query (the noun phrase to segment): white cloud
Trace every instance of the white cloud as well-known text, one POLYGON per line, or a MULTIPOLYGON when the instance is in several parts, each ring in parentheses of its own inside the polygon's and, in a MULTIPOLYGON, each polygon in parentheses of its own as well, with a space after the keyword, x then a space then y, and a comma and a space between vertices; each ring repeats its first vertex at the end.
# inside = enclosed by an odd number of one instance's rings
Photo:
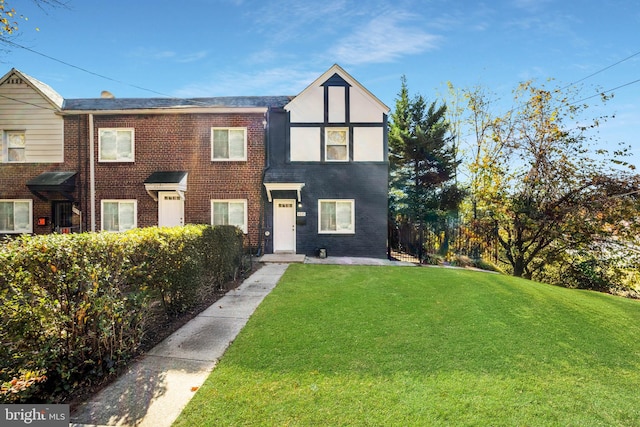
POLYGON ((212 76, 206 81, 202 81, 198 83, 193 83, 174 91, 173 95, 180 98, 199 97, 228 96, 296 95, 317 78, 325 70, 318 70, 308 71, 282 67, 262 70, 253 72, 249 71, 242 73, 224 71, 212 76))
POLYGON ((208 51, 202 50, 194 52, 178 52, 171 50, 158 50, 147 48, 139 48, 131 53, 127 56, 139 59, 155 61, 170 61, 180 63, 188 63, 197 61, 206 58, 208 55, 208 51))
POLYGON ((201 51, 189 53, 185 53, 180 55, 176 57, 176 61, 180 63, 186 63, 195 62, 208 56, 208 52, 203 50, 201 50, 201 51))
POLYGON ((413 15, 402 13, 385 14, 371 20, 359 29, 340 41, 330 52, 339 63, 348 64, 381 63, 395 61, 407 55, 413 55, 438 48, 441 37, 436 35, 430 34, 414 26, 409 26, 408 22, 413 19, 413 15))

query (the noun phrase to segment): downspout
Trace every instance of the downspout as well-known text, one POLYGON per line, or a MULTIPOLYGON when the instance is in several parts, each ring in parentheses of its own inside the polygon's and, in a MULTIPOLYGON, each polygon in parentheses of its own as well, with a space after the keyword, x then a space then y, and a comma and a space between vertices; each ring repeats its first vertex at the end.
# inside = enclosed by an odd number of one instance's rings
POLYGON ((91 112, 89 115, 89 128, 88 132, 89 142, 89 164, 90 208, 91 231, 96 232, 96 222, 95 201, 96 197, 95 190, 95 158, 94 135, 94 117, 91 112))
MULTIPOLYGON (((76 137, 77 139, 77 171, 81 178, 81 183, 85 180, 84 173, 82 169, 82 163, 83 158, 82 153, 82 146, 81 142, 82 138, 82 119, 80 116, 76 116, 75 119, 77 123, 78 129, 76 137)), ((84 219, 82 215, 84 209, 82 205, 84 202, 83 184, 79 184, 77 192, 78 193, 77 202, 77 207, 81 214, 79 219, 80 227, 78 231, 82 233, 84 230, 85 225, 83 223, 84 219)))
POLYGON ((269 145, 270 141, 269 136, 270 114, 271 107, 267 107, 267 110, 264 115, 264 142, 265 162, 262 173, 261 182, 261 190, 260 217, 258 229, 258 251, 257 256, 260 256, 264 254, 266 250, 266 244, 264 236, 266 209, 265 197, 264 182, 267 170, 270 168, 270 154, 269 145))

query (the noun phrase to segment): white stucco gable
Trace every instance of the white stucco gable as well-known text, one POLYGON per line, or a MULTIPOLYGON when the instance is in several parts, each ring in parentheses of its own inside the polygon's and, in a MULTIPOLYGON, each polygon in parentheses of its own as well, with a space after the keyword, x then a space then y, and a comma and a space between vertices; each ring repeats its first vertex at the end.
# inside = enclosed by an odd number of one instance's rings
POLYGON ((321 162, 325 163, 348 162, 383 162, 387 161, 386 127, 389 108, 336 63, 284 107, 289 113, 289 159, 293 162, 321 162))
MULTIPOLYGON (((324 83, 335 75, 343 79, 350 87, 349 93, 350 99, 349 117, 351 122, 381 122, 390 109, 341 67, 335 63, 283 108, 291 113, 291 122, 324 122, 324 83)), ((344 117, 344 112, 340 111, 345 105, 334 101, 344 94, 342 87, 330 87, 329 103, 332 108, 329 109, 329 120, 339 122, 341 117, 344 117)))

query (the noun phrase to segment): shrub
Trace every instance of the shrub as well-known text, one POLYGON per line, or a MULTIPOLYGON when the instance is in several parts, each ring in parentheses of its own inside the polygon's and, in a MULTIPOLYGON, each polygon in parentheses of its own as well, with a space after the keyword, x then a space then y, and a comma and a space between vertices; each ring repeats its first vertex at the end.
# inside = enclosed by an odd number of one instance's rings
POLYGON ((473 265, 477 268, 488 271, 502 273, 500 274, 504 274, 503 270, 493 263, 487 260, 480 258, 478 259, 473 260, 473 265))
POLYGON ((460 267, 465 268, 475 266, 474 264, 475 264, 473 260, 469 257, 465 255, 454 255, 452 260, 451 261, 451 265, 460 267))
POLYGON ((423 259, 422 263, 428 265, 443 265, 445 262, 445 258, 441 255, 429 253, 426 253, 423 258, 423 259))
POLYGON ((0 306, 4 315, 0 318, 0 384, 0 402, 55 400, 85 383, 96 381, 120 368, 138 352, 146 327, 145 322, 155 301, 159 300, 167 315, 175 315, 188 309, 198 302, 203 292, 220 285, 238 272, 242 251, 242 233, 233 227, 185 226, 186 227, 137 229, 126 233, 93 233, 18 237, 0 246, 0 306))

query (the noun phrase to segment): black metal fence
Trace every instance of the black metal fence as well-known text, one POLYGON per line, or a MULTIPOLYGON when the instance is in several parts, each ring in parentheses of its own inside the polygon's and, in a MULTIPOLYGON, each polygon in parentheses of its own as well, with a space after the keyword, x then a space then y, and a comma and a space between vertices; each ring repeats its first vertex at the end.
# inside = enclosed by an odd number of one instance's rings
POLYGON ((499 249, 496 238, 492 233, 481 230, 478 226, 461 222, 458 218, 451 217, 444 221, 418 223, 407 221, 389 221, 388 228, 388 255, 390 259, 419 263, 436 263, 440 261, 450 261, 457 256, 464 256, 474 259, 483 259, 494 263, 498 262, 499 249))

